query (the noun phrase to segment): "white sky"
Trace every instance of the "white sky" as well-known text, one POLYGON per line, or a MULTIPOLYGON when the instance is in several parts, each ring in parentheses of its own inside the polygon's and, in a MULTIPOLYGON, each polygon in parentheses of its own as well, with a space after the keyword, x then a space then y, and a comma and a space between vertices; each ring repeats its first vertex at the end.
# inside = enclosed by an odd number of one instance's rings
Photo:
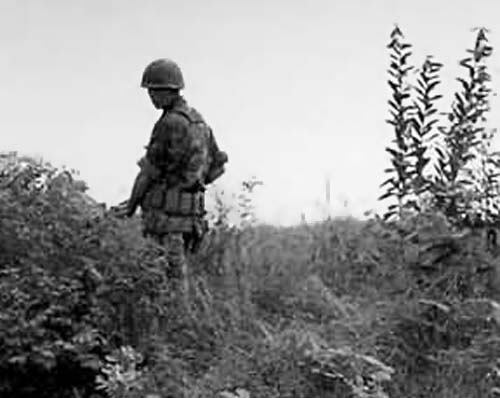
MULTIPOLYGON (((111 205, 128 196, 137 169, 136 162, 142 155, 153 125, 159 115, 139 85, 143 68, 155 58, 168 57, 177 61, 183 70, 186 82, 185 98, 198 109, 213 128, 220 145, 230 156, 228 170, 217 186, 236 192, 241 181, 253 175, 264 181, 256 196, 258 215, 264 221, 288 224, 299 221, 302 211, 311 220, 322 216, 317 203, 324 201, 325 176, 331 175, 333 215, 348 211, 356 215, 371 208, 380 208, 377 199, 388 161, 383 148, 392 140, 392 131, 386 123, 389 92, 386 81, 389 56, 386 46, 394 23, 398 23, 414 48, 413 63, 420 64, 429 53, 444 63, 442 92, 449 93, 459 86, 454 80, 461 72, 457 64, 474 41, 473 27, 484 26, 491 29, 490 41, 499 50, 500 1, 458 0, 393 1, 345 0, 259 0, 249 1, 227 0, 162 0, 0 0, 0 123, 1 149, 41 155, 51 162, 79 170, 90 186, 90 195, 111 205), (349 209, 343 209, 343 200, 348 200, 349 209)), ((500 60, 496 52, 490 63, 496 92, 500 79, 500 60)), ((494 102, 491 123, 498 127, 499 113, 494 102)), ((442 110, 447 110, 450 97, 445 97, 442 110)))

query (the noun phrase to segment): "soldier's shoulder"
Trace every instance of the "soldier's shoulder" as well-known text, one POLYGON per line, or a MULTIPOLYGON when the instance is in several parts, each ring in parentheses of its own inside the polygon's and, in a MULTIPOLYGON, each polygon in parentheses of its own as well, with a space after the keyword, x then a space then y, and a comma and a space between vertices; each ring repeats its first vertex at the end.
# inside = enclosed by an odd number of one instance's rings
POLYGON ((180 115, 185 118, 187 122, 192 123, 205 123, 204 118, 198 110, 191 106, 183 99, 172 109, 171 113, 175 114, 180 115))
POLYGON ((206 123, 205 120, 202 115, 196 108, 192 107, 188 107, 188 115, 189 119, 193 122, 204 123, 206 123))
POLYGON ((188 126, 189 124, 185 117, 177 112, 170 111, 164 113, 157 122, 156 125, 157 128, 167 128, 165 129, 174 128, 179 128, 188 126))

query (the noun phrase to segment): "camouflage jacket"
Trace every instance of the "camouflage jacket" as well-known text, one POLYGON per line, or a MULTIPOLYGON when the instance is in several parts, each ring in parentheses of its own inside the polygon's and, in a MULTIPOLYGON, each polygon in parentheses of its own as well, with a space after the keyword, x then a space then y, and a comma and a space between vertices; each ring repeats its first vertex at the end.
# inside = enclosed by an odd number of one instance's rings
POLYGON ((131 198, 131 213, 138 203, 142 209, 146 233, 159 234, 176 231, 188 232, 198 228, 205 211, 204 206, 204 185, 212 182, 224 172, 224 165, 227 161, 227 155, 219 150, 211 129, 196 110, 188 106, 184 98, 179 98, 171 109, 165 111, 154 127, 149 144, 146 148, 146 156, 140 161, 141 171, 136 180, 131 198))
POLYGON ((204 186, 206 175, 210 166, 212 153, 218 150, 213 133, 202 117, 195 109, 188 106, 182 97, 177 100, 172 109, 165 110, 161 117, 155 125, 147 149, 145 158, 158 172, 161 179, 166 181, 169 188, 190 189, 195 190, 204 186))

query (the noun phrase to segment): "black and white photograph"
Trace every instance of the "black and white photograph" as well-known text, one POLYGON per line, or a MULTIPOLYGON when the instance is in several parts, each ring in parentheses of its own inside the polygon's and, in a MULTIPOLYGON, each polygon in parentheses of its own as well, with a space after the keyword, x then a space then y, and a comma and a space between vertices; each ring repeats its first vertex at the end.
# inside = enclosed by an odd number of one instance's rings
POLYGON ((0 0, 0 398, 500 398, 500 101, 500 0, 0 0))

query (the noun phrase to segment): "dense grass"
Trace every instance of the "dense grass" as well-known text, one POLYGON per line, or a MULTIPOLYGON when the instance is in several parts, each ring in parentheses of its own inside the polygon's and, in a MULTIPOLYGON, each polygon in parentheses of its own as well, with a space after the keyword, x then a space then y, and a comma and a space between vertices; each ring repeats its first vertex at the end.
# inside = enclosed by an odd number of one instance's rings
POLYGON ((245 388, 253 397, 487 397, 497 387, 496 365, 500 347, 498 336, 498 278, 494 253, 486 251, 480 231, 463 231, 458 235, 439 214, 420 214, 395 224, 346 218, 288 228, 258 225, 235 228, 220 221, 210 234, 201 252, 190 260, 190 310, 181 310, 175 297, 171 297, 159 248, 141 237, 139 219, 123 221, 112 218, 82 192, 82 185, 46 166, 30 161, 22 168, 18 159, 4 164, 0 200, 0 298, 0 396, 33 397, 88 397, 92 396, 145 397, 148 393, 163 396, 211 397, 223 389, 245 388), (49 177, 42 184, 40 176, 49 177))

